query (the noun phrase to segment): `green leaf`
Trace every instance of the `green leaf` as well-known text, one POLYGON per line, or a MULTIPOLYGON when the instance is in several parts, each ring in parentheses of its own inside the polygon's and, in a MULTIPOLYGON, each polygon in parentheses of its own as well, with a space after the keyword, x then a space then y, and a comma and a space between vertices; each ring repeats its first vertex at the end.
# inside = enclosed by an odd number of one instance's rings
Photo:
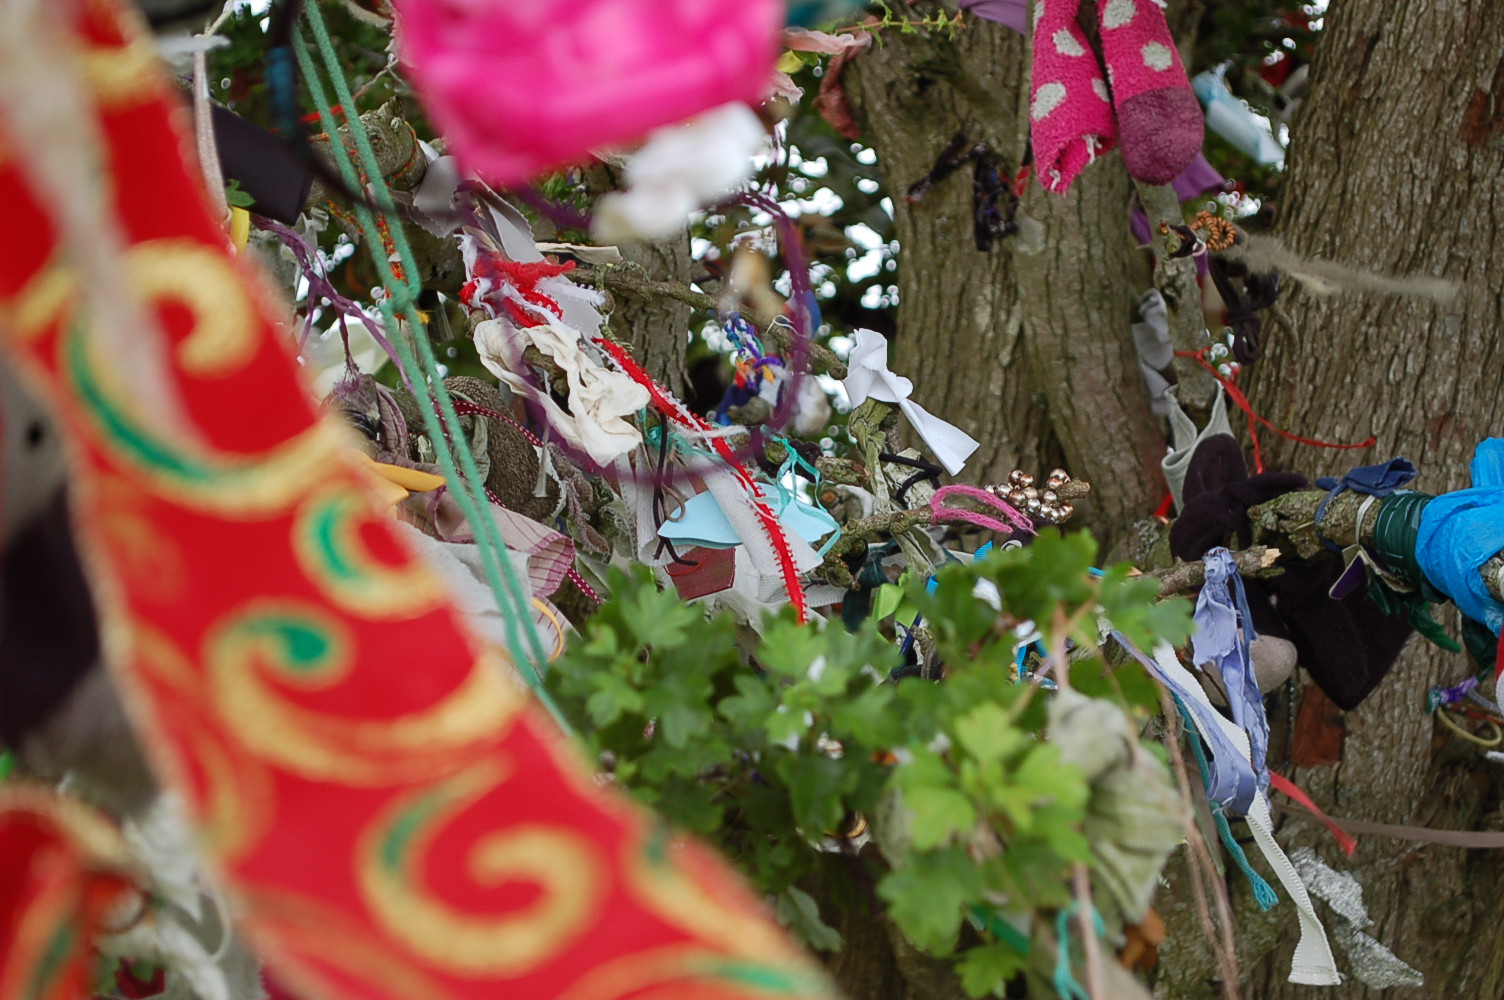
POLYGON ((979 998, 990 994, 1001 996, 1007 983, 1026 967, 1027 955, 1002 942, 992 942, 968 949, 961 957, 957 968, 963 987, 969 996, 979 998))
POLYGON ((904 795, 904 806, 912 813, 911 828, 914 848, 921 850, 930 850, 948 842, 971 827, 976 821, 976 811, 969 799, 958 790, 930 786, 918 788, 904 795))
POLYGON ((773 744, 786 747, 797 746, 802 743, 812 724, 812 718, 806 716, 803 711, 792 709, 787 704, 780 704, 775 711, 766 718, 764 728, 768 741, 773 744))
POLYGON ((692 736, 705 732, 709 727, 711 717, 708 705, 698 705, 682 699, 662 700, 656 716, 657 734, 672 748, 682 748, 687 746, 692 736))
POLYGON ((957 741, 966 751, 982 762, 999 760, 1012 753, 1025 742, 1026 738, 1012 723, 1007 712, 998 704, 989 702, 978 705, 955 722, 954 729, 957 741))
POLYGON ((885 619, 893 614, 898 608, 903 599, 903 588, 892 583, 881 585, 874 594, 872 601, 872 619, 879 621, 885 619))
POLYGON ((842 762, 819 753, 785 757, 779 763, 778 772, 787 784, 796 823, 808 839, 817 839, 836 830, 846 811, 842 798, 846 785, 845 769, 842 762))
POLYGON ((824 951, 837 951, 845 944, 840 934, 821 919, 818 904, 809 894, 795 887, 788 887, 777 898, 775 911, 778 920, 794 934, 812 948, 824 951))
POLYGON ((764 668, 780 675, 798 680, 808 678, 811 665, 824 656, 836 631, 827 632, 808 626, 798 626, 790 618, 780 617, 763 633, 763 640, 758 649, 758 662, 764 668))
POLYGON ((909 938, 921 948, 938 955, 946 955, 954 950, 965 907, 980 896, 982 884, 968 856, 959 848, 951 848, 941 852, 917 855, 908 866, 888 873, 878 884, 878 894, 890 903, 890 915, 909 938))
POLYGON ((895 771, 894 780, 906 794, 927 787, 954 787, 955 775, 936 752, 926 747, 908 748, 909 760, 895 771))
POLYGON ((899 714, 897 688, 891 685, 874 685, 843 703, 838 703, 832 708, 831 722, 841 735, 876 750, 886 749, 903 741, 905 737, 904 719, 899 714))
POLYGON ((778 702, 768 683, 761 678, 749 672, 742 672, 732 680, 737 693, 721 700, 716 708, 721 716, 740 730, 763 730, 770 716, 776 710, 778 702))
POLYGON ((1147 651, 1160 640, 1177 646, 1190 637, 1193 627, 1191 603, 1182 597, 1159 601, 1159 584, 1150 578, 1130 576, 1131 568, 1128 564, 1118 564, 1108 569, 1101 580, 1098 601, 1102 610, 1114 627, 1134 644, 1147 651))
POLYGON ((227 204, 231 206, 246 209, 252 208, 256 204, 255 200, 251 195, 240 188, 238 179, 231 178, 225 186, 225 195, 227 204))
POLYGON ((619 676, 604 671, 592 675, 589 683, 596 689, 586 700, 586 708, 592 722, 599 726, 608 726, 615 722, 625 713, 641 715, 644 705, 643 696, 619 676))
POLYGON ((1028 751, 1012 775, 1012 781, 1020 790, 1041 801, 1047 800, 1069 807, 1080 809, 1084 807, 1089 795, 1089 790, 1080 769, 1061 760, 1058 747, 1047 743, 1036 743, 1028 751))

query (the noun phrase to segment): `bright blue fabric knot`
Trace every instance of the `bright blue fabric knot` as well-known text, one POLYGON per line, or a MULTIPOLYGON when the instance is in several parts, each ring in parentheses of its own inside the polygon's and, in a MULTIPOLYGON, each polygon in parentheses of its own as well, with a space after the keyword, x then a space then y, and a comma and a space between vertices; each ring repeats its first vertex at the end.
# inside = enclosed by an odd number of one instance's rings
POLYGON ((1416 560, 1429 581, 1452 600, 1467 617, 1483 624, 1497 636, 1504 625, 1504 604, 1493 598, 1480 571, 1483 565, 1504 548, 1504 438, 1489 438, 1478 444, 1471 466, 1472 488, 1441 495, 1430 501, 1422 513, 1416 544, 1416 560))

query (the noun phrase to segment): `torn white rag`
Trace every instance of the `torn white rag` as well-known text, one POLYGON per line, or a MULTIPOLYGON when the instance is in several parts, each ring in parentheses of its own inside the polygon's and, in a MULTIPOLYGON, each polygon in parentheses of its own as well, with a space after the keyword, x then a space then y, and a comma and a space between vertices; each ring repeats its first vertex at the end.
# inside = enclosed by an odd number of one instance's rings
POLYGON ((921 439, 952 476, 964 467, 966 459, 979 447, 979 443, 957 427, 931 414, 909 398, 914 389, 912 381, 889 371, 887 358, 888 346, 886 338, 873 330, 859 329, 852 334, 854 343, 848 361, 848 374, 844 385, 852 406, 858 406, 869 398, 897 405, 921 439))
POLYGON ((647 390, 622 373, 604 367, 583 350, 579 333, 558 323, 521 328, 504 319, 489 319, 477 325, 474 338, 481 362, 516 393, 543 407, 552 431, 584 451, 598 464, 607 465, 641 445, 643 435, 628 419, 651 402, 647 390), (522 374, 527 368, 522 352, 531 345, 557 364, 566 374, 570 412, 566 412, 522 374))

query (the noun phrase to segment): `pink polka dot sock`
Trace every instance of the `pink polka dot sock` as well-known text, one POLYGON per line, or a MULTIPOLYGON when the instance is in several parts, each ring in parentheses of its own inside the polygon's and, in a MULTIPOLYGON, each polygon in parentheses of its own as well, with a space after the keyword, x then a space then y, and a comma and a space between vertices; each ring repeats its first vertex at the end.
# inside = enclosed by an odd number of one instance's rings
POLYGON ((1150 184, 1166 184, 1181 173, 1201 150, 1204 137, 1203 112, 1191 88, 1163 14, 1154 0, 1100 0, 1101 47, 1110 82, 1125 166, 1134 178, 1150 184))
POLYGON ((1032 144, 1037 174, 1045 189, 1064 193, 1081 170, 1098 155, 1112 148, 1117 139, 1117 126, 1099 62, 1076 20, 1081 0, 1036 0, 1032 45, 1033 59, 1030 117, 1032 144))

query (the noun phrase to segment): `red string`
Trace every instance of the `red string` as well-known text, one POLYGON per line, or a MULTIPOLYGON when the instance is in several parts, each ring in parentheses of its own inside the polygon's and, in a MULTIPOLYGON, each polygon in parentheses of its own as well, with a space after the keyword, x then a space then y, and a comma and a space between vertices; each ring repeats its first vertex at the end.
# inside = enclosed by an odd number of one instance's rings
POLYGON ((1032 172, 1030 164, 1024 164, 1013 178, 1011 187, 1014 197, 1023 197, 1027 189, 1027 184, 1032 172))
POLYGON ((1504 629, 1501 629, 1500 638, 1496 653, 1496 686, 1502 674, 1504 676, 1504 629))
POLYGON ((461 288, 460 299, 467 306, 475 309, 479 298, 495 316, 499 306, 505 308, 517 325, 527 327, 541 325, 544 320, 528 313, 509 298, 499 298, 497 284, 506 283, 526 302, 540 310, 562 317, 563 310, 557 301, 537 288, 539 281, 569 273, 577 265, 572 261, 559 263, 546 259, 534 262, 515 262, 493 252, 476 257, 471 279, 461 288), (481 295, 482 284, 488 282, 493 286, 481 295))
MULTIPOLYGON (((315 124, 319 122, 321 117, 320 113, 316 111, 301 117, 300 121, 304 124, 315 124)), ((335 104, 330 109, 331 116, 344 117, 344 112, 342 104, 335 104)))
POLYGON ((1254 454, 1256 473, 1265 472, 1256 424, 1260 424, 1282 437, 1308 446, 1344 450, 1369 448, 1376 444, 1376 438, 1371 435, 1361 443, 1336 443, 1296 435, 1276 426, 1255 411, 1247 398, 1231 378, 1225 376, 1206 360, 1207 347, 1194 352, 1175 350, 1176 356, 1195 358, 1225 389, 1232 400, 1246 415, 1254 454))
POLYGON ((462 399, 453 399, 453 406, 457 416, 477 415, 506 422, 520 432, 533 446, 543 448, 543 442, 533 433, 509 415, 462 399))
POLYGON ((1270 787, 1290 798, 1306 809, 1328 828, 1346 856, 1351 857, 1357 848, 1357 840, 1323 812, 1299 787, 1279 773, 1270 771, 1270 787))
MULTIPOLYGON (((735 477, 746 491, 754 511, 771 540, 780 565, 781 572, 799 623, 807 622, 808 605, 786 536, 775 514, 762 499, 762 492, 756 481, 736 457, 734 452, 722 437, 708 439, 713 448, 730 467, 735 477)), ((592 341, 610 356, 625 373, 648 391, 655 405, 663 415, 683 427, 701 431, 713 430, 712 426, 666 392, 621 346, 604 339, 592 341)))

